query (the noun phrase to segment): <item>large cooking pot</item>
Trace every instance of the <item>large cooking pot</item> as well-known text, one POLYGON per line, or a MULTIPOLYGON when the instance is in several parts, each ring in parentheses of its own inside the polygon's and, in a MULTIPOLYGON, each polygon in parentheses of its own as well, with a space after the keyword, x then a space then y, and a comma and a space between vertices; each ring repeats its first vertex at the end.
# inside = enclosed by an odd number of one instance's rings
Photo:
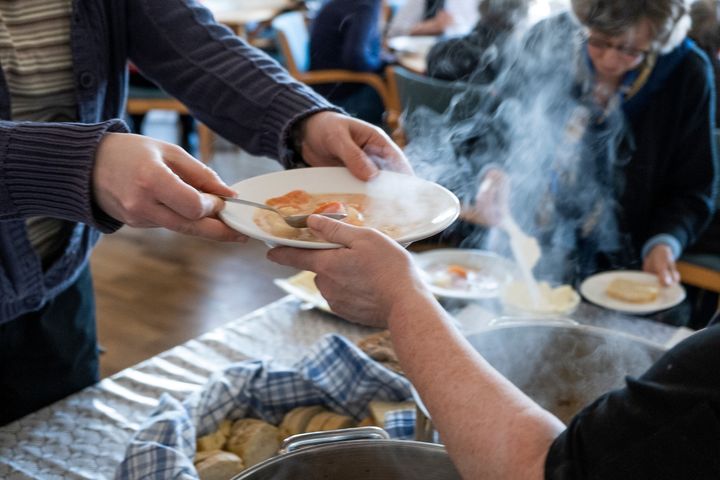
POLYGON ((460 476, 455 469, 442 445, 404 440, 391 440, 384 430, 376 427, 357 428, 295 435, 285 440, 279 454, 235 476, 233 480, 375 480, 460 480, 460 476))
MULTIPOLYGON (((503 375, 535 401, 567 423, 578 411, 604 393, 623 386, 625 376, 639 376, 665 352, 665 348, 655 343, 622 332, 584 325, 523 319, 505 319, 495 326, 468 336, 468 340, 479 353, 503 375)), ((416 439, 427 440, 431 430, 423 421, 422 415, 418 415, 419 422, 416 439)), ((427 416, 427 412, 416 394, 419 405, 419 412, 427 416)))

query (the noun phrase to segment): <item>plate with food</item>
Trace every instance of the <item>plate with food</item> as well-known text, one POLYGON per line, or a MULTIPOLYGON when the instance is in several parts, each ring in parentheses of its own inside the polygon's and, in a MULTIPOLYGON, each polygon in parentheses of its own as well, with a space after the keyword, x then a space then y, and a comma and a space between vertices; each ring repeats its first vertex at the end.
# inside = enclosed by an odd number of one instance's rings
POLYGON ((674 307, 683 301, 685 297, 685 290, 681 285, 675 284, 668 287, 661 286, 656 276, 647 272, 637 271, 611 271, 597 274, 585 279, 581 285, 580 292, 588 301, 609 309, 627 313, 648 314, 674 307))
POLYGON ((579 294, 568 284, 552 285, 548 281, 533 282, 514 280, 508 284, 502 293, 501 297, 504 313, 508 315, 524 317, 531 316, 543 316, 560 317, 572 314, 580 304, 581 299, 579 294))
MULTIPOLYGON (((455 195, 440 185, 411 175, 382 171, 370 181, 366 182, 356 179, 345 167, 317 167, 281 171, 246 179, 232 186, 240 198, 269 205, 284 215, 293 215, 330 212, 335 213, 342 212, 347 214, 343 221, 351 224, 372 227, 386 234, 401 244, 406 244, 429 237, 447 228, 459 215, 459 201, 455 195)), ((219 213, 220 217, 226 224, 244 234, 273 246, 281 245, 313 249, 338 248, 338 244, 330 243, 315 237, 309 229, 291 227, 276 213, 250 206, 227 202, 225 208, 219 213)))
POLYGON ((488 251, 472 249, 437 249, 415 254, 415 262, 433 294, 440 297, 462 299, 480 299, 497 297, 505 286, 513 279, 516 268, 514 263, 503 257, 488 251))

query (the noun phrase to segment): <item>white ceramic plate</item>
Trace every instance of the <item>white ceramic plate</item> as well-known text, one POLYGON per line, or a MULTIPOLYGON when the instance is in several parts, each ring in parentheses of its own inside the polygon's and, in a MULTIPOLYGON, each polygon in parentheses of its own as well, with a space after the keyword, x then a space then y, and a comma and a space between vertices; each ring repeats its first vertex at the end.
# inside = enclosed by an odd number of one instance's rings
POLYGON ((332 312, 327 302, 321 294, 314 283, 315 273, 308 271, 303 271, 295 275, 286 279, 275 279, 274 282, 280 289, 321 310, 331 313, 332 312))
POLYGON ((433 294, 442 297, 464 299, 472 299, 491 298, 499 296, 503 288, 513 279, 516 268, 515 264, 509 260, 494 253, 482 250, 462 249, 437 249, 420 253, 415 256, 416 263, 433 294), (456 286, 448 285, 442 285, 447 278, 443 275, 443 270, 452 265, 456 265, 477 271, 475 278, 456 286))
MULTIPOLYGON (((329 193, 362 193, 380 201, 400 203, 406 208, 397 214, 398 225, 409 225, 408 230, 395 240, 403 244, 427 238, 447 228, 459 216, 459 201, 455 195, 440 185, 409 175, 386 171, 381 171, 379 175, 369 182, 364 182, 356 178, 344 167, 316 167, 275 172, 247 179, 232 186, 239 197, 261 203, 270 198, 283 195, 293 190, 302 189, 312 194, 329 193)), ((231 227, 248 236, 263 241, 272 246, 279 245, 313 249, 338 248, 338 244, 290 239, 274 236, 256 225, 253 218, 257 208, 236 204, 227 203, 219 217, 231 227)))
POLYGON ((648 282, 657 282, 656 276, 642 271, 612 271, 601 273, 591 276, 584 280, 580 287, 580 291, 584 298, 593 303, 603 307, 625 313, 646 314, 657 312, 676 306, 684 300, 686 294, 684 289, 681 285, 677 284, 661 289, 657 299, 653 302, 641 303, 625 302, 608 296, 606 290, 610 282, 618 278, 624 278, 630 280, 648 282))
POLYGON ((440 37, 434 36, 397 36, 390 38, 387 42, 389 49, 399 53, 419 55, 424 57, 437 42, 440 37))

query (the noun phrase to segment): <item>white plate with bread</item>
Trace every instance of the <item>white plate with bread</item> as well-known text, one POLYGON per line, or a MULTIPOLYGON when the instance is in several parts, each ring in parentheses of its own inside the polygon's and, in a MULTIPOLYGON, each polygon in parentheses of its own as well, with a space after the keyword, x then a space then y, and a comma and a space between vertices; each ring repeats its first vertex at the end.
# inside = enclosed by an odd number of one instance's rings
POLYGON ((661 286, 656 276, 652 274, 640 271, 612 271, 601 273, 591 276, 584 280, 580 287, 580 292, 585 299, 597 305, 613 310, 626 313, 643 314, 648 314, 668 309, 677 305, 685 299, 685 290, 681 285, 675 284, 668 287, 661 286))

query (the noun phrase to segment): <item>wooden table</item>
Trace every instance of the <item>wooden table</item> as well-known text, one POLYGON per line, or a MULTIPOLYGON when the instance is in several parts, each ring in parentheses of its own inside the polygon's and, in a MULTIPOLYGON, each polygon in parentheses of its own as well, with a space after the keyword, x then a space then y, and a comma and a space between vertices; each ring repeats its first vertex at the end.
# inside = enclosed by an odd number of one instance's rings
MULTIPOLYGON (((232 363, 249 359, 271 359, 287 367, 300 360, 315 342, 327 333, 340 333, 354 342, 375 330, 345 322, 330 314, 308 308, 295 298, 288 296, 261 309, 128 369, 19 420, 0 428, 0 479, 99 479, 112 478, 117 467, 122 460, 129 440, 158 404, 159 397, 167 392, 179 400, 200 389, 212 373, 232 363)), ((681 330, 651 321, 608 312, 584 303, 576 314, 577 321, 622 330, 662 344, 673 343, 681 337, 681 330)))
POLYGON ((247 37, 247 25, 270 20, 286 8, 292 6, 292 2, 288 0, 206 0, 204 4, 213 14, 218 22, 223 24, 234 30, 240 36, 247 37))
POLYGON ((399 36, 388 39, 387 46, 396 56, 398 64, 415 73, 421 74, 425 74, 427 67, 427 55, 431 49, 440 38, 437 36, 399 36))

